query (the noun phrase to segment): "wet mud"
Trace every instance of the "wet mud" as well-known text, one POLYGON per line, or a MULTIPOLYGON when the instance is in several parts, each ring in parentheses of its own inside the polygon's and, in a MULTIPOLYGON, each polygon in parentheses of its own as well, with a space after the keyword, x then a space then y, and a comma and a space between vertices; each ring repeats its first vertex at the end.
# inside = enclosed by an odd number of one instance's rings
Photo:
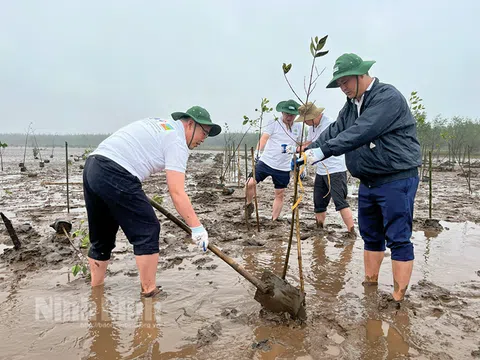
MULTIPOLYGON (((158 213, 161 229, 158 281, 167 295, 159 299, 142 299, 133 251, 123 233, 119 232, 104 286, 92 290, 83 274, 72 275, 71 268, 82 260, 66 238, 49 227, 57 219, 69 220, 78 235, 71 240, 85 255, 88 249, 80 248, 87 226, 81 183, 83 149, 71 149, 71 154, 78 159, 70 164, 70 213, 66 208, 66 189, 64 185, 45 185, 65 182, 64 149, 58 149, 43 169, 27 155, 27 175, 21 173, 18 164, 23 157, 23 148, 7 148, 4 159, 5 171, 0 172, 0 209, 12 222, 22 244, 21 249, 15 251, 4 225, 0 224, 0 333, 2 340, 0 358, 57 359, 165 359, 184 358, 217 359, 467 359, 480 357, 480 177, 471 175, 473 194, 469 194, 466 181, 451 164, 437 164, 433 173, 433 220, 428 217, 428 183, 421 182, 416 201, 413 239, 416 257, 411 283, 404 302, 397 304, 390 295, 393 290, 390 253, 386 252, 377 286, 363 286, 363 241, 348 238, 340 217, 330 204, 325 229, 316 229, 313 212, 313 172, 310 168, 300 209, 300 224, 304 279, 306 320, 301 321, 267 311, 254 298, 256 289, 212 253, 200 253, 181 229, 158 213)), ((226 177, 222 187, 220 183, 222 153, 194 151, 189 159, 186 189, 213 243, 259 279, 266 269, 281 277, 290 228, 293 187, 289 187, 280 221, 270 221, 274 185, 268 180, 258 186, 260 231, 256 232, 255 213, 247 227, 243 214, 244 198, 237 179, 226 177)), ((164 175, 158 173, 142 184, 148 196, 162 196, 164 207, 176 214, 168 194, 164 175)), ((299 271, 294 236, 287 277, 288 283, 299 289, 299 271)), ((356 219, 358 183, 349 177, 349 201, 356 219)))

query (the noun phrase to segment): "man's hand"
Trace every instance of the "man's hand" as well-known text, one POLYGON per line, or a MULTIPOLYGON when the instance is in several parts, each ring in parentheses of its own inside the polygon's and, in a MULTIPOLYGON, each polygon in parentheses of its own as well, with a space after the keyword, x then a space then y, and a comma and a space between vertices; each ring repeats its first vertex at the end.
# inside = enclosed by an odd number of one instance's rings
POLYGON ((191 227, 192 235, 191 233, 192 239, 192 240, 199 248, 205 252, 207 250, 209 242, 208 239, 208 234, 204 227, 202 225, 195 227, 191 227))

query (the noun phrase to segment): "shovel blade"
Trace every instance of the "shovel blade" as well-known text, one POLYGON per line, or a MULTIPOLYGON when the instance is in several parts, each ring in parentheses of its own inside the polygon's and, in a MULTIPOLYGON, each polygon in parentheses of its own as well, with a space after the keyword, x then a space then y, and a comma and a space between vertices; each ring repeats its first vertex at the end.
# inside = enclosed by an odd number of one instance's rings
POLYGON ((261 290, 257 289, 254 299, 260 303, 264 308, 272 312, 279 313, 289 313, 292 317, 294 319, 306 320, 306 313, 304 305, 305 299, 305 294, 298 289, 276 275, 266 269, 262 276, 261 280, 269 289, 268 293, 263 293, 261 290))

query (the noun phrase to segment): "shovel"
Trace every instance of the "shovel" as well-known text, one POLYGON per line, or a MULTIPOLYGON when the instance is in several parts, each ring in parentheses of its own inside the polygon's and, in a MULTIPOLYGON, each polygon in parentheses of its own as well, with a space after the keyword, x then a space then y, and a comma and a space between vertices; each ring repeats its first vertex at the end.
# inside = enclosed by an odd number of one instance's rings
MULTIPOLYGON (((273 312, 282 313, 287 312, 295 319, 306 320, 306 315, 304 304, 305 294, 284 280, 267 270, 265 270, 260 280, 248 272, 239 264, 234 260, 225 254, 213 244, 209 243, 208 249, 224 261, 243 277, 255 286, 257 290, 254 299, 257 301, 266 309, 273 312)), ((185 231, 186 233, 191 234, 191 230, 189 226, 168 211, 155 201, 149 198, 149 200, 152 206, 185 231)))

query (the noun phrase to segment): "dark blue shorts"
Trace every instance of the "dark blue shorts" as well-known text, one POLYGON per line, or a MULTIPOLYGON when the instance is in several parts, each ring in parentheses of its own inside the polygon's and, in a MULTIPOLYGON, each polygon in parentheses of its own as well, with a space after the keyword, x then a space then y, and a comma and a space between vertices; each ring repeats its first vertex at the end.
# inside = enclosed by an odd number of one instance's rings
POLYGON ((135 255, 143 255, 159 253, 159 243, 160 225, 153 208, 143 190, 140 180, 113 161, 105 157, 97 155, 91 155, 87 159, 83 173, 83 179, 84 195, 88 217, 90 242, 91 244, 88 255, 92 259, 103 261, 110 259, 111 253, 115 246, 116 234, 120 226, 133 247, 135 255))
POLYGON ((259 183, 264 180, 270 175, 274 184, 274 189, 282 189, 287 188, 290 180, 290 171, 283 171, 274 169, 270 167, 263 162, 259 160, 255 168, 255 179, 257 183, 259 183))
POLYGON ((386 246, 391 249, 391 260, 406 261, 414 260, 414 249, 410 239, 412 234, 413 214, 415 197, 419 182, 418 176, 409 178, 398 180, 375 187, 370 188, 363 184, 360 185, 358 199, 358 220, 360 233, 364 241, 364 249, 370 251, 385 251, 386 246))

